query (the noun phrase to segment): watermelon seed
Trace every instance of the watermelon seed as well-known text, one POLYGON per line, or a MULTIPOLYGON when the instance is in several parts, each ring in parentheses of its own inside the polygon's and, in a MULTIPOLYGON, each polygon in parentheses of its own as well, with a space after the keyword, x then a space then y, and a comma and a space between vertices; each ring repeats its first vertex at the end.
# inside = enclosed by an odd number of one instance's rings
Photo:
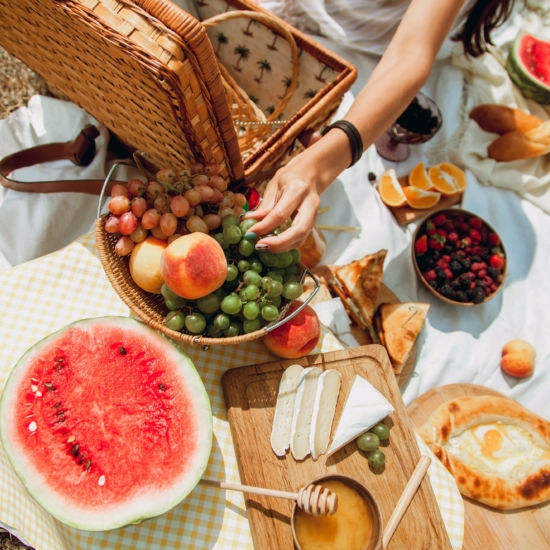
POLYGON ((164 391, 166 390, 166 386, 165 385, 161 383, 160 385, 159 383, 159 387, 158 385, 160 391, 164 391))
POLYGON ((75 444, 72 448, 70 452, 75 458, 78 456, 79 452, 79 444, 75 444))
POLYGON ((106 480, 104 475, 101 475, 98 480, 98 485, 100 486, 104 486, 106 480))
POLYGON ((51 391, 55 391, 56 388, 55 388, 51 382, 46 382, 45 385, 47 389, 51 391))
POLYGON ((33 384, 32 386, 31 384, 31 391, 34 392, 38 391, 38 387, 37 386, 33 384))
POLYGON ((36 397, 41 397, 42 395, 43 394, 39 391, 36 391, 35 393, 36 397))
POLYGON ((54 361, 58 362, 62 362, 65 360, 61 357, 59 357, 54 361))
POLYGON ((91 461, 88 459, 87 461, 86 459, 84 466, 85 466, 85 470, 88 471, 90 469, 91 465, 91 461))
POLYGON ((32 381, 36 383, 39 381, 35 378, 31 378, 31 382, 32 381))
POLYGON ((77 438, 73 435, 68 438, 67 443, 71 443, 75 441, 76 439, 77 438))
POLYGON ((56 416, 64 416, 64 411, 62 410, 60 410, 56 412, 56 416))
POLYGON ((83 462, 85 458, 85 455, 83 454, 81 454, 78 460, 78 464, 81 465, 82 465, 83 462))
POLYGON ((56 408, 60 407, 61 405, 60 401, 59 403, 54 404, 53 407, 56 408))
POLYGON ((29 431, 34 432, 36 431, 37 427, 37 423, 34 421, 32 421, 29 425, 28 427, 29 431))
POLYGON ((127 353, 125 348, 121 346, 119 349, 120 354, 122 355, 126 355, 126 353, 127 353))

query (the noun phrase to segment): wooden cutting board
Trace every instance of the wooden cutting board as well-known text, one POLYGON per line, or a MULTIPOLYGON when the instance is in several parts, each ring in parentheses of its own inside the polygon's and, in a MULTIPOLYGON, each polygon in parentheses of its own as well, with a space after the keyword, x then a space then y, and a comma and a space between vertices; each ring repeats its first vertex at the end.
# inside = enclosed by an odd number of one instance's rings
MULTIPOLYGON (((491 508, 463 496, 465 511, 465 528, 463 550, 537 550, 550 549, 550 503, 517 510, 502 511, 491 508)), ((415 427, 421 426, 435 409, 445 402, 458 397, 487 395, 491 396, 508 397, 496 391, 482 386, 470 384, 452 384, 435 388, 420 396, 407 407, 407 411, 415 427)))
MULTIPOLYGON (((295 492, 315 478, 331 473, 345 474, 358 479, 370 489, 381 506, 384 521, 388 520, 402 492, 420 457, 419 449, 385 350, 382 346, 371 345, 334 352, 228 370, 221 379, 242 484, 252 485, 295 492), (374 471, 369 467, 366 455, 352 442, 327 459, 324 455, 314 462, 310 457, 297 463, 289 452, 285 457, 277 457, 271 449, 270 437, 278 388, 283 371, 292 364, 339 370, 343 378, 333 428, 334 432, 355 373, 365 378, 391 402, 395 410, 385 421, 391 428, 389 444, 382 448, 387 458, 383 471, 374 471)), ((389 550, 414 549, 446 550, 451 548, 442 518, 430 484, 425 478, 389 545, 389 550)), ((293 548, 290 520, 292 501, 252 495, 245 499, 254 545, 257 550, 284 550, 293 548)))

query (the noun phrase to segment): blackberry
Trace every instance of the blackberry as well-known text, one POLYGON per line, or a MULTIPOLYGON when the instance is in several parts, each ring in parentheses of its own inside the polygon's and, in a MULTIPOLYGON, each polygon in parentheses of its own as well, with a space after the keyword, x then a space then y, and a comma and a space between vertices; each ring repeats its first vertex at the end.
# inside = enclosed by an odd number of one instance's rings
POLYGON ((478 279, 476 282, 476 286, 479 288, 483 289, 487 286, 486 285, 482 280, 478 279))
POLYGON ((438 282, 435 280, 433 280, 429 282, 429 284, 433 289, 438 290, 438 282))
POLYGON ((488 276, 492 278, 493 280, 497 281, 498 278, 500 274, 500 272, 497 268, 491 267, 490 266, 487 270, 487 272, 488 276))
POLYGON ((459 278, 462 289, 469 289, 471 283, 471 279, 469 275, 465 274, 462 274, 459 278))
POLYGON ((446 279, 446 275, 444 269, 438 266, 434 268, 437 278, 437 280, 441 283, 445 281, 446 279))
POLYGON ((435 262, 433 258, 429 256, 426 256, 424 259, 425 264, 428 268, 429 269, 433 267, 435 262))
POLYGON ((485 299, 485 293, 483 289, 479 287, 478 287, 473 290, 473 296, 472 301, 475 303, 480 303, 484 301, 485 299))
POLYGON ((449 284, 444 284, 440 289, 439 291, 442 295, 446 297, 446 298, 453 299, 455 298, 456 293, 451 287, 449 284))
POLYGON ((462 250, 458 250, 453 254, 452 259, 460 261, 463 257, 464 259, 466 255, 464 251, 462 250))
POLYGON ((481 260, 484 262, 488 264, 490 263, 490 254, 486 253, 484 253, 483 255, 482 253, 481 260))
POLYGON ((464 270, 467 271, 469 270, 471 266, 471 262, 470 258, 464 258, 460 260, 464 270))
POLYGON ((421 271, 428 271, 433 268, 434 262, 433 258, 424 255, 424 256, 417 257, 417 262, 419 267, 421 271))
POLYGON ((456 290, 460 290, 461 286, 460 280, 457 278, 451 282, 451 286, 453 290, 458 291, 456 290))
POLYGON ((473 255, 471 258, 472 263, 477 263, 481 262, 481 258, 477 255, 473 255))
POLYGON ((453 250, 452 246, 448 245, 446 245, 442 250, 443 254, 448 255, 450 255, 451 254, 453 250))
POLYGON ((450 268, 453 273, 458 274, 463 270, 462 264, 458 261, 456 260, 452 260, 449 265, 450 268))
POLYGON ((473 290, 469 289, 465 291, 468 301, 472 301, 473 300, 474 292, 473 290))
POLYGON ((440 251, 436 250, 433 253, 433 257, 434 261, 438 260, 441 256, 441 255, 440 251))
POLYGON ((461 290, 456 292, 456 296, 455 298, 457 301, 462 302, 464 303, 468 301, 468 299, 466 293, 463 291, 461 290))

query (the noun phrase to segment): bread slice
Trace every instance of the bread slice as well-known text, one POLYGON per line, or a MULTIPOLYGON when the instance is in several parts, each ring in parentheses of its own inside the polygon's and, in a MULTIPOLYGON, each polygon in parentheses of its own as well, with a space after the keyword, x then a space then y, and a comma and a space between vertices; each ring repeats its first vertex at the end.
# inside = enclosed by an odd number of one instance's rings
POLYGON ((487 149, 488 157, 497 161, 507 162, 537 157, 542 156, 550 152, 550 144, 545 143, 545 138, 540 134, 534 134, 541 140, 537 141, 529 138, 528 135, 517 131, 513 131, 502 135, 490 144, 487 149))
POLYGON ((473 109, 470 113, 470 118, 477 122, 481 129, 489 132, 493 132, 501 135, 513 131, 517 131, 524 133, 542 124, 542 119, 514 108, 496 104, 482 104, 473 109))
POLYGON ((395 304, 382 304, 378 307, 375 328, 381 343, 386 347, 394 372, 398 376, 401 372, 410 354, 417 337, 422 327, 429 308, 429 304, 408 302, 395 304))
POLYGON ((378 253, 368 255, 345 266, 334 269, 336 277, 359 310, 364 324, 368 326, 372 325, 378 293, 382 282, 383 264, 388 250, 380 250, 378 253))

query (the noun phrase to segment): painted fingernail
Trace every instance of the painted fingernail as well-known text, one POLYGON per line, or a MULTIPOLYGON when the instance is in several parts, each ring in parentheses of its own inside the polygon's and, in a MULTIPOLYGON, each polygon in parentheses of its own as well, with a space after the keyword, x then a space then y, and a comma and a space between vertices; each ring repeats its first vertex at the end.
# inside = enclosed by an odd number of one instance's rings
POLYGON ((256 238, 257 238, 257 234, 254 232, 247 232, 244 236, 244 238, 248 240, 252 240, 256 238))
POLYGON ((269 245, 263 244, 258 244, 255 246, 256 250, 267 250, 269 249, 269 245))

